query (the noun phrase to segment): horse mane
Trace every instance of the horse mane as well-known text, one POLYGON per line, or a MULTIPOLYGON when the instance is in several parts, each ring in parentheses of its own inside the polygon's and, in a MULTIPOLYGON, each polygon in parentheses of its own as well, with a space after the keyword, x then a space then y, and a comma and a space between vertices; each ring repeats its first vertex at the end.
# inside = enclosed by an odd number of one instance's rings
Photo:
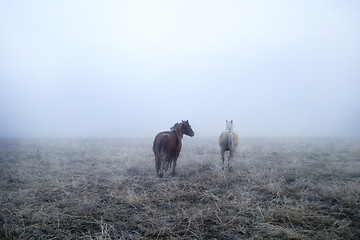
POLYGON ((179 123, 177 123, 179 122, 175 123, 173 127, 170 128, 170 130, 174 130, 178 127, 179 123))

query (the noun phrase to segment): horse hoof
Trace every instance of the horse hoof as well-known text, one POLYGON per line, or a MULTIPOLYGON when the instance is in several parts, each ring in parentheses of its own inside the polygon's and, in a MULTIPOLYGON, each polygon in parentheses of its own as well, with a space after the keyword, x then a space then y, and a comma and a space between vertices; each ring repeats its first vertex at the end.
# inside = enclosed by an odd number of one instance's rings
POLYGON ((159 175, 159 178, 162 178, 163 176, 163 174, 161 172, 159 175))

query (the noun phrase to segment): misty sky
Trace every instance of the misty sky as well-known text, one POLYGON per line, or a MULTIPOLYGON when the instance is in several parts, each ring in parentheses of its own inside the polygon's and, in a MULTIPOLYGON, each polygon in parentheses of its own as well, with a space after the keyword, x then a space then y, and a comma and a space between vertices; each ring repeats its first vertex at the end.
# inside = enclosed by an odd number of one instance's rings
POLYGON ((157 132, 169 129, 176 121, 189 120, 197 137, 206 136, 218 136, 225 127, 225 119, 234 120, 234 129, 242 137, 360 137, 360 1, 314 1, 308 0, 280 1, 129 1, 66 1, 23 1, 0 1, 0 137, 153 137, 157 132))

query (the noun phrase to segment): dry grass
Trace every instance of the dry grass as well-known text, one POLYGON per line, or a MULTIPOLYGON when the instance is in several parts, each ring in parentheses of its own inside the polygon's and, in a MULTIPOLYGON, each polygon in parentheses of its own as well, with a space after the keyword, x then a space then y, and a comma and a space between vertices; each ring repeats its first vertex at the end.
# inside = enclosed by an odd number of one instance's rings
POLYGON ((360 239, 359 183, 360 175, 360 141, 356 139, 242 139, 230 171, 223 171, 216 139, 184 138, 183 149, 178 162, 177 177, 172 177, 168 174, 162 179, 155 177, 154 158, 151 149, 152 139, 32 140, 0 140, 0 239, 270 239, 360 239))

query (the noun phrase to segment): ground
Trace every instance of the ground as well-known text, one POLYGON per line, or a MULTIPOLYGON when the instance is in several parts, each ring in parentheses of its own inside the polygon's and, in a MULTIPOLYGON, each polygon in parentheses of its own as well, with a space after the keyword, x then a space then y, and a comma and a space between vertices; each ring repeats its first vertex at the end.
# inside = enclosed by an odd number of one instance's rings
POLYGON ((184 138, 182 151, 178 160, 177 175, 171 178, 169 171, 162 179, 156 177, 151 139, 0 139, 0 239, 270 239, 360 239, 360 139, 301 139, 297 138, 283 139, 272 139, 250 138, 240 139, 236 155, 230 169, 222 167, 217 138, 184 138))

